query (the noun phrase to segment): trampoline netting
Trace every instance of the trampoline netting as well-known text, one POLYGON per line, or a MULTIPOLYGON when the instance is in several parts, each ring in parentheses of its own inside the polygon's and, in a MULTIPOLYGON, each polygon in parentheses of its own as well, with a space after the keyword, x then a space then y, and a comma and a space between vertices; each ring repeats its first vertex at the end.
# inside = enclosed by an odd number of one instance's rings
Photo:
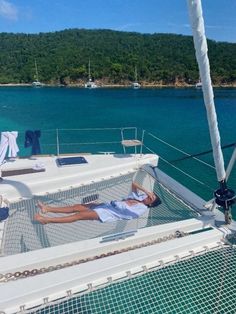
POLYGON ((230 245, 226 247, 219 247, 205 252, 188 259, 178 261, 168 266, 165 265, 129 279, 108 284, 108 285, 80 295, 75 295, 50 304, 50 305, 29 311, 27 313, 48 314, 63 313, 98 314, 119 313, 134 314, 138 313, 173 314, 171 313, 182 314, 221 313, 228 314, 235 313, 236 283, 234 279, 234 275, 236 263, 236 249, 230 245))
POLYGON ((96 237, 100 237, 116 233, 172 222, 196 217, 197 213, 187 204, 182 201, 152 177, 147 171, 141 169, 136 172, 132 172, 97 182, 93 182, 87 185, 83 185, 66 190, 40 196, 36 195, 31 199, 23 200, 10 204, 10 216, 5 224, 4 237, 2 245, 2 255, 10 255, 39 249, 92 238, 96 237), (146 187, 153 190, 161 199, 161 204, 156 207, 150 209, 142 216, 137 219, 127 220, 121 220, 114 222, 103 223, 99 221, 77 221, 72 223, 62 224, 51 224, 41 225, 33 220, 34 215, 38 210, 36 204, 38 200, 42 201, 53 206, 63 206, 92 201, 107 202, 116 199, 121 199, 126 197, 130 191, 133 180, 146 187))

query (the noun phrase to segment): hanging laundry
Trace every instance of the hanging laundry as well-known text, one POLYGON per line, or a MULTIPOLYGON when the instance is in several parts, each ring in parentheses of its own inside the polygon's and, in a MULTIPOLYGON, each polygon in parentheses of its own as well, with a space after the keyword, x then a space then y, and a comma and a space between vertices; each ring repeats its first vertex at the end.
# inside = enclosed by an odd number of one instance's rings
POLYGON ((8 156, 9 158, 13 158, 17 157, 17 153, 19 152, 18 144, 17 146, 16 140, 18 133, 17 131, 13 131, 11 132, 1 132, 0 152, 0 165, 4 162, 5 158, 8 149, 9 147, 8 156))
POLYGON ((16 157, 18 152, 19 152, 19 150, 18 146, 16 142, 16 139, 18 135, 18 132, 14 131, 10 132, 8 133, 10 133, 9 136, 9 146, 8 157, 10 158, 14 158, 16 157))
POLYGON ((2 132, 1 134, 0 151, 0 165, 4 162, 8 147, 9 144, 7 132, 2 132))
POLYGON ((39 130, 31 131, 33 130, 27 130, 25 133, 25 148, 30 147, 32 147, 31 155, 36 155, 41 153, 40 142, 39 144, 39 139, 41 135, 41 131, 39 130))

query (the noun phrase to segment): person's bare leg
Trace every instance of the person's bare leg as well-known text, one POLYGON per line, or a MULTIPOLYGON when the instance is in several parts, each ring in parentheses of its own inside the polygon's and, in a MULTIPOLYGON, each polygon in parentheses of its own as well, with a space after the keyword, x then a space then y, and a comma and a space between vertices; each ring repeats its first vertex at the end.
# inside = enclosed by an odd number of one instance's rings
POLYGON ((61 207, 53 207, 45 204, 39 201, 37 204, 37 205, 40 209, 42 213, 52 212, 53 213, 71 213, 80 211, 80 212, 84 211, 88 211, 89 207, 90 209, 89 205, 85 205, 79 204, 69 206, 61 207))
POLYGON ((75 214, 67 216, 68 217, 46 217, 39 214, 40 213, 35 214, 34 219, 35 220, 43 224, 52 223, 69 223, 80 220, 98 220, 99 218, 99 217, 96 212, 91 210, 86 210, 88 211, 79 212, 75 214))

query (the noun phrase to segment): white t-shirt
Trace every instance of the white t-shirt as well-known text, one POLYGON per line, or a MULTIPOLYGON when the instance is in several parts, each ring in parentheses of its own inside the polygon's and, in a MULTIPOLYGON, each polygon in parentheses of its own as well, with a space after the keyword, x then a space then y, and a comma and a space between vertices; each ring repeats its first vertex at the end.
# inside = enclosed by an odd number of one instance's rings
POLYGON ((137 191, 139 192, 132 192, 126 199, 122 201, 113 201, 109 203, 104 203, 97 205, 92 208, 98 215, 100 220, 103 222, 110 222, 118 220, 125 219, 129 220, 135 218, 137 218, 143 214, 144 214, 147 209, 146 205, 142 203, 132 204, 134 205, 129 205, 124 201, 130 199, 138 200, 136 201, 141 201, 147 197, 147 194, 137 191))
POLYGON ((132 204, 132 205, 127 204, 126 200, 130 199, 139 201, 143 201, 146 197, 147 199, 147 194, 142 192, 132 192, 125 200, 121 201, 112 201, 111 204, 114 209, 110 209, 113 214, 123 219, 128 219, 137 218, 142 215, 146 211, 147 207, 145 204, 141 203, 132 204))

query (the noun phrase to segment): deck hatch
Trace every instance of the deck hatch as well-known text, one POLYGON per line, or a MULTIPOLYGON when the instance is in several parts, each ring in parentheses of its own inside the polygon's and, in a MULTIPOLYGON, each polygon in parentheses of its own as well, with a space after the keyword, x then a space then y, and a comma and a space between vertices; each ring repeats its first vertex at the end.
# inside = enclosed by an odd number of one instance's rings
POLYGON ((84 157, 80 156, 75 156, 77 157, 71 157, 57 158, 56 161, 57 165, 61 167, 62 166, 72 165, 79 164, 83 164, 88 163, 86 159, 84 157))

